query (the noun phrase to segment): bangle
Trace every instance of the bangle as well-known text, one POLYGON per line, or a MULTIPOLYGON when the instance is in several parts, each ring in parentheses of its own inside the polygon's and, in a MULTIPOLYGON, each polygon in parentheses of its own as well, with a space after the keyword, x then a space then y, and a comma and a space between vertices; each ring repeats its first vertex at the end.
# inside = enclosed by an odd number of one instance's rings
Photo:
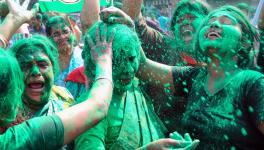
POLYGON ((108 77, 99 77, 101 76, 97 77, 94 81, 94 83, 99 80, 104 79, 110 82, 113 87, 113 83, 112 79, 111 79, 108 77))
POLYGON ((7 48, 7 44, 8 42, 5 38, 5 37, 0 34, 0 41, 2 42, 3 46, 3 48, 7 48))

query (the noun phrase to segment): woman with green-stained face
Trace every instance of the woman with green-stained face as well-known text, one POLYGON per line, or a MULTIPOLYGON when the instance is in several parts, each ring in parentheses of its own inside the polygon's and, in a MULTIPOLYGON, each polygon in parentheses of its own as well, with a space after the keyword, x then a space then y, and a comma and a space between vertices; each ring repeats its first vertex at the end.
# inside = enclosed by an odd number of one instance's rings
POLYGON ((73 98, 66 89, 54 85, 54 78, 57 74, 58 70, 58 58, 57 50, 48 39, 43 36, 33 36, 33 37, 19 41, 11 48, 9 52, 16 57, 19 63, 21 70, 23 71, 24 90, 22 98, 23 104, 18 109, 18 114, 15 121, 11 124, 6 127, 12 126, 12 125, 21 123, 31 118, 39 116, 44 116, 53 114, 66 108, 73 102, 73 98))
POLYGON ((81 56, 82 49, 74 43, 76 40, 73 30, 68 20, 70 20, 71 19, 65 17, 59 16, 54 16, 50 18, 49 19, 46 24, 46 33, 48 37, 52 40, 58 49, 58 56, 59 64, 60 68, 58 76, 55 79, 55 85, 65 87, 65 81, 64 81, 67 75, 73 70, 82 65, 83 65, 83 60, 81 56))
MULTIPOLYGON (((0 86, 0 147, 4 150, 15 150, 36 149, 40 150, 51 149, 58 149, 72 141, 84 131, 92 127, 106 116, 111 98, 113 86, 112 81, 112 52, 111 47, 112 43, 107 41, 97 41, 98 45, 104 45, 105 47, 96 51, 101 56, 93 56, 93 61, 98 71, 95 75, 98 79, 102 74, 104 77, 97 80, 93 85, 89 92, 86 93, 86 101, 61 112, 48 116, 37 117, 21 123, 17 121, 15 125, 6 130, 7 125, 15 121, 20 114, 21 110, 25 105, 26 100, 29 107, 34 109, 39 107, 43 102, 45 96, 42 96, 42 92, 50 89, 43 87, 50 84, 53 76, 53 72, 56 72, 56 67, 51 49, 53 49, 49 42, 42 37, 32 38, 20 42, 20 46, 24 45, 17 49, 12 51, 14 56, 19 56, 19 50, 23 51, 19 60, 25 64, 18 64, 17 59, 12 56, 0 48, 0 79, 1 77, 0 86), (24 83, 29 91, 31 90, 34 94, 32 95, 24 90, 24 83), (23 92, 30 96, 22 96, 23 92), (105 94, 100 92, 105 90, 105 94), (20 71, 22 67, 24 72, 20 71), (22 56, 30 56, 24 58, 22 56), (31 100, 35 100, 34 104, 31 100), (17 122, 22 124, 17 125, 17 122)), ((10 0, 6 0, 8 6, 10 11, 2 24, 0 24, 0 35, 1 37, 0 46, 6 48, 8 40, 13 33, 18 29, 20 25, 32 18, 36 12, 36 9, 28 11, 18 4, 10 0)), ((63 91, 61 94, 65 96, 65 91, 56 89, 58 91, 63 91)), ((52 107, 55 105, 49 105, 52 107)))
MULTIPOLYGON (((95 36, 98 32, 102 33, 104 38, 108 39, 111 37, 111 33, 115 31, 112 47, 113 51, 113 77, 114 89, 112 99, 107 117, 95 127, 87 131, 78 138, 75 142, 75 149, 136 149, 148 144, 153 141, 164 137, 160 122, 155 116, 155 114, 145 98, 138 85, 138 81, 135 77, 138 70, 140 58, 140 49, 141 49, 139 40, 135 32, 130 28, 125 25, 119 24, 107 24, 107 25, 101 22, 97 22, 88 30, 87 35, 92 37, 93 41, 86 41, 86 43, 95 43, 95 36)), ((89 51, 89 47, 84 47, 83 57, 85 62, 85 72, 89 80, 90 84, 95 81, 94 74, 96 72, 95 67, 90 56, 98 54, 90 54, 86 52, 89 51)), ((162 147, 162 144, 156 146, 162 147)), ((172 145, 168 143, 167 146, 172 145)))
MULTIPOLYGON (((263 147, 264 135, 264 115, 263 111, 264 101, 264 77, 261 73, 250 70, 250 50, 252 49, 254 41, 258 39, 255 28, 250 23, 246 16, 239 10, 232 6, 223 6, 213 11, 206 17, 197 30, 197 34, 194 42, 195 50, 201 52, 204 56, 202 61, 207 63, 199 67, 173 67, 157 63, 147 59, 142 52, 138 78, 144 80, 150 84, 161 88, 165 84, 169 85, 168 89, 177 96, 182 96, 186 97, 186 107, 180 117, 181 126, 179 126, 180 132, 188 132, 196 138, 200 139, 201 143, 196 149, 260 149, 263 147)), ((181 105, 176 100, 175 105, 181 105)))
MULTIPOLYGON (((174 9, 174 11, 171 19, 170 30, 166 35, 148 26, 146 17, 142 15, 139 9, 144 2, 141 0, 123 0, 123 7, 124 13, 120 10, 108 8, 101 12, 101 16, 107 16, 102 20, 108 20, 110 23, 119 21, 120 23, 129 22, 129 15, 133 21, 135 25, 135 29, 139 37, 142 44, 142 47, 147 57, 154 61, 168 65, 186 66, 196 66, 201 54, 197 55, 197 51, 193 49, 195 38, 196 33, 199 26, 202 21, 209 12, 211 7, 204 1, 198 0, 182 0, 178 2, 174 9), (113 18, 119 18, 117 19, 110 19, 113 18)), ((149 97, 153 99, 155 108, 158 110, 158 114, 161 119, 170 132, 177 130, 178 118, 176 114, 178 110, 184 108, 184 102, 183 97, 175 97, 172 93, 168 92, 166 83, 162 88, 161 86, 161 90, 144 82, 142 88, 149 97), (178 107, 174 107, 173 99, 177 99, 178 101, 182 101, 182 106, 178 107), (167 103, 163 103, 160 99, 166 99, 167 103)))

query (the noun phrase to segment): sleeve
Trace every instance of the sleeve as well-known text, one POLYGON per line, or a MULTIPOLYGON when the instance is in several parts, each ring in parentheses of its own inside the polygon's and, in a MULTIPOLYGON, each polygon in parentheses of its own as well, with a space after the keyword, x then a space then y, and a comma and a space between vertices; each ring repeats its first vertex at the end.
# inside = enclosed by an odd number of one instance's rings
POLYGON ((135 21, 135 25, 136 31, 138 35, 142 44, 141 45, 147 57, 148 58, 154 61, 155 61, 169 65, 175 65, 175 62, 173 62, 177 60, 171 60, 175 58, 171 56, 177 55, 173 53, 175 52, 171 50, 170 50, 168 46, 168 41, 170 38, 166 35, 165 35, 154 29, 148 26, 144 17, 140 17, 135 21))
POLYGON ((94 127, 88 130, 79 136, 75 141, 75 150, 104 150, 105 148, 105 139, 107 131, 107 120, 105 119, 100 122, 94 127))
POLYGON ((191 90, 191 86, 193 81, 193 78, 199 73, 199 69, 191 67, 177 67, 175 66, 172 71, 173 78, 173 82, 175 90, 174 96, 180 96, 187 97, 188 92, 191 90))
POLYGON ((21 124, 8 129, 5 133, 0 136, 0 145, 1 149, 12 150, 30 149, 47 150, 51 150, 58 149, 63 146, 64 138, 64 128, 62 123, 59 117, 54 115, 54 116, 41 117, 37 117, 29 120, 21 124))
POLYGON ((249 96, 249 102, 248 109, 250 113, 252 119, 257 127, 260 122, 264 121, 264 77, 261 78, 255 81, 253 85, 252 85, 248 91, 249 96))

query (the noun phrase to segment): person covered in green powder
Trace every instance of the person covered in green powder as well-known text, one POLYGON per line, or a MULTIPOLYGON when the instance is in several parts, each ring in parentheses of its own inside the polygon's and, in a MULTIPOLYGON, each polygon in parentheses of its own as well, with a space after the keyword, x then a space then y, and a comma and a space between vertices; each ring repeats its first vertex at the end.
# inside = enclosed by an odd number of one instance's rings
MULTIPOLYGON (((203 18, 208 14, 209 10, 208 4, 203 1, 191 0, 183 0, 178 3, 175 9, 171 22, 171 28, 170 26, 171 34, 169 35, 165 35, 153 29, 146 24, 146 19, 141 15, 140 10, 141 5, 142 1, 132 1, 134 2, 124 0, 123 4, 124 6, 123 8, 124 12, 116 8, 109 8, 102 10, 101 15, 103 19, 107 22, 111 23, 120 22, 125 23, 130 22, 130 15, 134 20, 135 24, 135 28, 142 43, 142 47, 147 57, 153 60, 164 64, 171 65, 189 65, 193 66, 198 65, 196 59, 199 53, 197 51, 193 50, 194 36, 199 25, 203 18)), ((184 98, 179 96, 175 97, 168 89, 169 85, 165 83, 163 87, 156 87, 142 81, 141 86, 144 92, 144 94, 153 100, 154 107, 158 115, 161 119, 168 130, 168 134, 173 131, 178 130, 180 114, 179 110, 184 110, 186 104, 184 98), (178 105, 175 104, 175 99, 177 99, 178 105), (166 103, 163 102, 165 99, 166 103)))
MULTIPOLYGON (((100 31, 105 34, 103 40, 107 39, 111 36, 111 32, 116 31, 112 46, 113 52, 113 73, 114 89, 111 103, 106 118, 93 128, 87 131, 75 140, 75 149, 126 149, 135 149, 147 145, 146 147, 152 146, 152 144, 156 144, 158 146, 155 142, 148 145, 151 142, 164 137, 162 128, 152 109, 149 106, 148 102, 143 95, 134 78, 139 66, 140 56, 140 42, 135 32, 125 25, 119 24, 106 25, 102 22, 98 22, 88 29, 87 34, 92 37, 93 41, 86 41, 90 43, 89 45, 93 45, 94 41, 96 40, 95 36, 100 31)), ((94 64, 92 63, 91 56, 96 54, 87 55, 90 47, 84 47, 83 57, 85 62, 85 72, 91 83, 94 81, 94 64)), ((168 146, 176 146, 176 143, 173 144, 168 141, 173 139, 164 139, 168 146)), ((184 146, 193 147, 197 145, 197 141, 193 142, 189 142, 189 144, 184 146)))
POLYGON ((9 125, 8 128, 12 125, 19 124, 31 118, 46 115, 50 115, 69 107, 74 101, 74 100, 70 93, 64 88, 58 86, 54 86, 54 77, 57 73, 58 69, 57 50, 47 38, 43 36, 33 36, 33 37, 21 40, 16 43, 9 51, 13 55, 16 57, 24 74, 24 79, 25 89, 22 97, 23 105, 19 109, 16 121, 9 125))
POLYGON ((68 74, 75 69, 80 66, 83 65, 83 60, 81 56, 82 50, 79 46, 75 46, 74 44, 75 38, 73 30, 70 24, 64 17, 60 16, 54 16, 50 18, 49 19, 46 24, 46 33, 49 38, 54 42, 58 49, 59 55, 59 61, 60 69, 58 77, 55 78, 55 85, 65 87, 65 79, 68 74))
MULTIPOLYGON (((123 5, 123 11, 127 14, 134 20, 136 32, 137 32, 142 43, 142 47, 146 54, 146 56, 157 62, 169 65, 189 65, 193 66, 196 65, 196 52, 197 51, 193 50, 194 36, 203 18, 209 13, 210 9, 209 5, 205 2, 200 0, 182 0, 177 3, 171 19, 170 30, 170 34, 166 35, 162 34, 156 30, 147 26, 146 22, 146 18, 143 17, 140 11, 140 8, 143 2, 142 0, 139 1, 137 0, 131 2, 130 0, 124 0, 123 5)), ((116 22, 123 19, 121 18, 121 14, 118 14, 118 10, 105 9, 102 13, 102 16, 108 16, 109 12, 112 17, 113 18, 109 17, 108 21, 112 22, 116 22)))
MULTIPOLYGON (((92 53, 96 53, 100 55, 92 55, 92 60, 96 67, 95 80, 89 92, 88 92, 82 97, 87 100, 68 109, 51 116, 43 116, 30 119, 19 125, 16 125, 10 128, 4 133, 0 133, 0 147, 4 150, 18 150, 33 149, 44 150, 57 149, 71 142, 79 135, 86 130, 92 127, 105 117, 107 113, 113 90, 112 75, 112 61, 111 38, 110 41, 96 41, 97 45, 91 49, 92 53), (104 94, 100 92, 104 90, 104 94)), ((0 73, 1 82, 0 87, 0 127, 5 126, 13 122, 17 115, 17 108, 21 107, 22 103, 22 99, 21 98, 24 91, 24 78, 25 73, 22 72, 16 59, 2 49, 0 49, 0 64, 1 68, 0 73)), ((14 13, 12 10, 6 17, 3 24, 0 25, 0 36, 3 38, 7 38, 25 21, 30 18, 27 14, 31 14, 31 18, 35 13, 32 11, 27 11, 19 8, 15 10, 20 14, 14 17, 14 13), (10 24, 9 28, 3 28, 9 24, 10 24)), ((52 67, 45 67, 48 62, 50 66, 51 63, 48 57, 43 51, 35 55, 37 53, 32 53, 32 57, 29 57, 29 60, 35 59, 34 61, 26 67, 34 67, 30 69, 37 71, 38 67, 43 67, 48 70, 50 75, 52 74, 52 67)), ((13 1, 7 0, 8 5, 17 6, 13 1)), ((1 39, 0 46, 5 46, 5 41, 1 39)), ((39 97, 39 93, 31 96, 39 97)), ((34 90, 34 93, 36 93, 41 90, 34 90)), ((39 87, 39 85, 34 85, 33 87, 39 87)), ((40 49, 36 49, 36 51, 41 51, 40 49)))
POLYGON ((256 36, 256 31, 247 18, 240 10, 232 6, 224 6, 211 12, 205 19, 197 31, 197 36, 195 42, 195 50, 200 52, 205 56, 203 61, 208 64, 202 68, 184 67, 174 67, 165 65, 147 59, 142 50, 141 63, 139 70, 138 77, 143 80, 161 88, 165 83, 170 85, 169 90, 176 95, 185 96, 187 101, 186 109, 181 117, 181 132, 189 132, 194 138, 199 138, 201 142, 197 149, 262 149, 264 145, 264 91, 264 77, 261 73, 247 69, 249 60, 249 54, 256 36))

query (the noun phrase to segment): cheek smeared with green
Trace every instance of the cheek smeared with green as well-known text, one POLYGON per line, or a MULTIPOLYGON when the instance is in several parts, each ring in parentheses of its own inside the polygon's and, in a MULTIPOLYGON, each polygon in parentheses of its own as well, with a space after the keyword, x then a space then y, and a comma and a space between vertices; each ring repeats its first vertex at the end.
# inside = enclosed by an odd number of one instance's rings
POLYGON ((203 16, 198 13, 194 11, 189 10, 185 10, 186 15, 188 12, 196 17, 191 23, 190 20, 186 19, 181 23, 180 24, 178 23, 175 24, 174 29, 175 40, 178 48, 186 51, 187 53, 188 51, 192 53, 193 46, 194 42, 194 36, 203 18, 203 16), (189 23, 193 29, 193 31, 188 31, 188 37, 184 37, 184 36, 180 28, 184 25, 188 25, 189 23), (188 40, 183 38, 187 38, 191 40, 187 42, 186 40, 188 40))
POLYGON ((214 40, 211 40, 205 37, 206 32, 207 32, 209 27, 205 28, 202 29, 199 34, 199 43, 200 47, 204 53, 204 54, 208 54, 209 48, 212 48, 217 49, 216 53, 221 55, 222 54, 228 53, 232 54, 236 53, 238 47, 240 42, 240 37, 241 35, 239 31, 235 28, 228 25, 223 25, 222 28, 222 37, 214 40))

